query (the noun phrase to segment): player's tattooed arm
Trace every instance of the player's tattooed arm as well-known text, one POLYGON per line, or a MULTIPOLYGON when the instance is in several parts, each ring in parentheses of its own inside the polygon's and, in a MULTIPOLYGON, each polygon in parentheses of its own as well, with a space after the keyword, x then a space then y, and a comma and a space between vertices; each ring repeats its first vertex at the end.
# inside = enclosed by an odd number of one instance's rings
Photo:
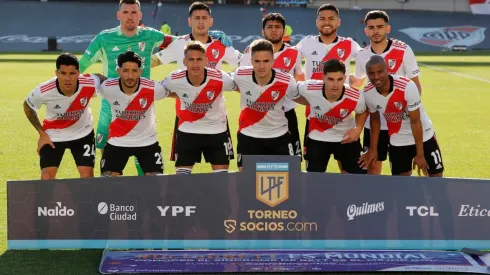
POLYGON ((41 124, 36 111, 30 107, 28 103, 25 101, 24 100, 23 106, 25 114, 29 121, 33 126, 40 134, 44 132, 44 130, 41 124))
POLYGON ((151 57, 151 66, 152 68, 158 66, 162 64, 162 63, 159 58, 157 54, 153 54, 151 57))
POLYGON ((106 79, 107 81, 107 77, 101 74, 95 73, 94 75, 98 77, 100 81, 101 85, 106 79))

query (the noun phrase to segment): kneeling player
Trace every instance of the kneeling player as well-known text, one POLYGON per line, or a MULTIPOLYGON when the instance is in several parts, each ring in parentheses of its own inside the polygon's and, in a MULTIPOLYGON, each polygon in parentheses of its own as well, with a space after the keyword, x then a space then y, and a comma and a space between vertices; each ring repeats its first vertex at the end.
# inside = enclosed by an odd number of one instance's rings
POLYGON ((377 150, 370 149, 377 148, 380 129, 380 113, 384 116, 387 122, 390 139, 389 154, 391 165, 392 175, 410 176, 417 165, 418 175, 422 169, 423 174, 435 177, 442 177, 444 168, 440 151, 432 124, 422 105, 420 95, 414 82, 405 77, 388 74, 388 69, 383 57, 375 55, 370 58, 366 65, 367 75, 370 81, 364 89, 367 105, 371 114, 371 144, 369 151, 360 159, 364 167, 377 158, 377 150))
POLYGON ((235 84, 229 75, 219 70, 205 67, 208 62, 206 55, 206 48, 200 41, 190 41, 185 45, 183 62, 187 69, 174 71, 163 82, 164 87, 169 91, 176 94, 180 100, 180 113, 177 134, 178 141, 176 145, 175 155, 176 169, 177 174, 190 174, 195 163, 201 161, 201 155, 204 155, 206 162, 210 162, 213 172, 227 172, 229 167, 229 161, 233 153, 231 142, 227 133, 227 121, 223 91, 230 91, 235 89, 235 84))
POLYGON ((70 149, 74 159, 81 178, 94 177, 93 171, 95 159, 95 145, 92 116, 89 103, 101 81, 106 80, 104 76, 96 75, 80 75, 78 59, 73 54, 63 53, 56 59, 56 77, 49 80, 37 86, 25 100, 23 105, 25 114, 31 123, 39 133, 39 138, 37 151, 40 156, 41 179, 54 179, 66 149, 70 149), (36 112, 42 105, 46 105, 46 116, 42 126, 36 112))
POLYGON ((138 160, 145 175, 163 174, 163 160, 155 127, 155 116, 154 101, 167 97, 168 93, 159 82, 140 77, 142 61, 140 57, 133 52, 129 51, 118 56, 118 69, 119 78, 109 79, 99 87, 99 94, 111 104, 112 119, 109 129, 109 139, 104 149, 100 165, 102 176, 121 176, 130 156, 135 156, 138 160))
POLYGON ((285 115, 283 108, 286 97, 293 98, 298 98, 298 93, 295 80, 291 75, 272 68, 274 63, 274 55, 272 43, 264 39, 260 39, 253 42, 250 46, 252 67, 239 67, 234 74, 234 79, 241 94, 240 104, 242 109, 239 120, 239 129, 237 137, 238 167, 242 170, 242 155, 295 155, 295 152, 288 129, 288 121, 285 115))
POLYGON ((325 172, 331 155, 333 154, 336 160, 342 162, 342 173, 361 174, 367 173, 357 164, 362 151, 359 137, 362 130, 368 114, 366 108, 364 97, 358 90, 345 84, 346 76, 346 68, 344 63, 337 59, 332 59, 324 63, 323 68, 323 81, 317 80, 309 80, 299 85, 299 92, 301 96, 305 98, 310 106, 311 111, 309 115, 308 142, 308 150, 306 160, 306 167, 308 172, 325 172), (352 113, 356 114, 354 120, 352 113))

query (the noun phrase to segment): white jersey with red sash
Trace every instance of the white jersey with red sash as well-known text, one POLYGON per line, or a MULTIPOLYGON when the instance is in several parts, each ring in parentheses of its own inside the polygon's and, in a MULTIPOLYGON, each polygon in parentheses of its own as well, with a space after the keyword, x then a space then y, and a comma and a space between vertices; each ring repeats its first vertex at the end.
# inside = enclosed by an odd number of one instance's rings
MULTIPOLYGON (((208 60, 206 67, 217 69, 221 70, 223 61, 235 67, 240 61, 242 54, 237 50, 232 47, 225 47, 219 40, 215 40, 210 37, 205 45, 206 47, 206 56, 208 60)), ((185 45, 190 41, 195 40, 191 33, 187 35, 183 36, 173 42, 164 50, 157 53, 157 55, 162 64, 168 64, 172 62, 177 62, 178 68, 182 70, 187 69, 183 63, 185 45)), ((176 104, 176 115, 180 118, 180 103, 178 98, 176 104)))
POLYGON ((46 105, 46 115, 43 124, 43 128, 53 142, 59 142, 75 140, 87 136, 93 129, 93 124, 91 111, 89 103, 92 97, 96 95, 96 91, 100 83, 99 78, 94 75, 85 74, 79 76, 76 92, 71 96, 65 96, 60 89, 57 78, 53 78, 37 86, 29 95, 26 100, 29 106, 37 111, 42 105, 46 105))
POLYGON ((183 132, 201 134, 215 134, 225 132, 227 128, 226 119, 225 101, 223 94, 224 91, 231 91, 235 89, 235 84, 231 77, 226 73, 220 70, 206 68, 203 83, 198 87, 193 86, 189 81, 187 70, 177 70, 173 72, 164 80, 163 85, 168 91, 173 92, 180 98, 180 112, 178 129, 183 132))
POLYGON ((254 73, 252 67, 239 67, 234 74, 234 80, 240 91, 241 95, 240 101, 241 111, 239 119, 239 132, 247 136, 258 138, 272 138, 284 135, 288 130, 288 122, 283 109, 283 105, 286 97, 293 98, 298 98, 298 92, 294 78, 289 74, 281 72, 281 70, 273 69, 273 75, 269 83, 264 86, 259 86, 256 82, 254 73))
MULTIPOLYGON (((283 45, 279 51, 274 54, 274 63, 273 68, 292 75, 299 75, 303 74, 302 65, 302 57, 300 51, 295 47, 293 47, 286 43, 283 43, 283 45)), ((242 58, 240 62, 240 66, 252 66, 251 59, 251 52, 249 47, 247 47, 244 52, 242 58)), ((284 105, 284 111, 288 111, 295 108, 298 104, 287 98, 284 105)))
POLYGON ((409 112, 418 109, 420 110, 420 119, 422 123, 423 137, 424 142, 428 140, 434 136, 434 131, 432 123, 425 111, 421 102, 420 95, 414 82, 405 77, 394 75, 390 75, 390 93, 385 97, 379 93, 372 83, 368 83, 364 89, 367 107, 371 113, 379 112, 387 121, 388 132, 390 137, 390 144, 397 146, 405 146, 415 144, 411 127, 409 112))
POLYGON ((154 101, 162 99, 168 96, 168 91, 158 82, 141 77, 136 92, 131 95, 126 95, 122 90, 120 78, 108 79, 100 86, 98 93, 110 103, 112 114, 112 120, 109 129, 109 136, 108 143, 115 146, 126 147, 140 147, 152 145, 157 142, 157 136, 155 127, 156 117, 154 106, 154 101))
POLYGON ((347 131, 355 127, 355 121, 353 113, 358 114, 364 113, 366 110, 364 95, 354 88, 344 84, 344 88, 342 95, 338 101, 331 103, 326 99, 324 91, 324 85, 323 81, 315 80, 309 80, 302 83, 298 86, 300 94, 306 99, 311 107, 311 111, 309 117, 309 123, 308 136, 314 140, 328 142, 341 142, 344 135, 347 131))
MULTIPOLYGON (((390 39, 386 48, 380 55, 384 58, 388 67, 388 74, 404 76, 411 79, 420 75, 421 74, 414 54, 411 48, 406 44, 400 41, 394 41, 390 39)), ((371 45, 362 49, 358 54, 356 58, 355 78, 366 78, 366 64, 371 57, 371 56, 376 55, 372 50, 371 45)), ((386 120, 381 116, 381 130, 387 130, 386 120)), ((368 116, 365 127, 369 129, 370 127, 370 121, 368 116)))
MULTIPOLYGON (((319 35, 314 36, 308 36, 301 40, 296 46, 300 51, 302 55, 306 59, 305 64, 305 75, 306 79, 323 80, 323 64, 327 61, 333 59, 341 59, 346 65, 346 72, 347 80, 349 77, 349 69, 351 60, 356 57, 357 54, 361 48, 358 43, 349 37, 347 38, 338 36, 332 43, 328 44, 323 43, 319 35)), ((306 116, 309 117, 310 107, 306 105, 306 116)))

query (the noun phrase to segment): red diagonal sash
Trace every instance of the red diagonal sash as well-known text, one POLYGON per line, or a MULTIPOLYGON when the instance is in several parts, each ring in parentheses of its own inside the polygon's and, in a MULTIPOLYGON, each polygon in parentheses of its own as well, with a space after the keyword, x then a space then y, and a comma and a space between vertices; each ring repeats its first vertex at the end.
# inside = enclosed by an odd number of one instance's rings
MULTIPOLYGON (((311 79, 318 80, 323 80, 323 63, 329 60, 334 59, 339 59, 345 62, 348 57, 350 56, 352 47, 351 41, 346 39, 337 43, 336 45, 332 47, 324 57, 321 63, 318 68, 314 72, 311 77, 311 79), (340 57, 339 53, 342 53, 342 57, 340 57)), ((310 113, 310 107, 308 104, 305 109, 305 114, 307 118, 310 113)), ((347 67, 351 64, 346 64, 347 67)), ((348 80, 348 75, 347 78, 348 80)))
POLYGON ((406 107, 407 103, 405 99, 405 92, 399 89, 394 89, 393 93, 387 103, 384 115, 387 121, 388 132, 390 137, 394 134, 398 133, 401 129, 403 113, 405 112, 406 107), (394 117, 399 118, 394 121, 394 117), (395 102, 398 103, 395 106, 395 102), (397 108, 401 106, 401 109, 397 108))
POLYGON ((323 132, 335 126, 338 122, 343 120, 344 118, 349 116, 354 110, 357 105, 357 101, 355 101, 349 98, 345 98, 341 103, 334 107, 323 115, 327 118, 323 121, 315 117, 311 117, 309 125, 309 132, 315 130, 323 132))
POLYGON ((388 67, 388 72, 391 74, 396 74, 403 62, 404 55, 404 51, 399 49, 392 49, 384 58, 388 67))
POLYGON ((215 65, 222 59, 225 54, 226 50, 226 47, 219 41, 215 41, 211 43, 210 44, 206 50, 206 56, 208 60, 208 67, 210 63, 211 64, 213 65, 212 68, 215 68, 215 65))
MULTIPOLYGON (((95 87, 86 86, 82 87, 78 94, 72 103, 64 113, 74 112, 78 111, 85 110, 89 103, 95 92, 95 87)), ((43 123, 43 130, 54 129, 63 129, 71 126, 77 122, 81 118, 81 114, 76 116, 76 119, 66 119, 44 120, 43 123)))
MULTIPOLYGON (((215 79, 210 79, 206 85, 199 93, 192 103, 192 105, 197 104, 213 104, 216 99, 220 96, 223 88, 223 82, 215 79)), ((185 122, 194 122, 203 118, 206 114, 206 112, 200 113, 193 112, 186 109, 184 110, 180 110, 179 126, 185 122)))
MULTIPOLYGON (((126 108, 124 112, 137 111, 142 111, 146 112, 153 103, 155 94, 154 89, 142 88, 140 91, 133 99, 126 108), (146 101, 146 105, 141 103, 146 101)), ((112 138, 122 137, 126 135, 137 125, 140 120, 125 120, 120 118, 116 118, 115 120, 111 122, 109 132, 109 139, 112 138)))
POLYGON ((296 63, 298 54, 296 50, 289 48, 288 48, 276 57, 274 63, 273 68, 278 69, 284 72, 288 73, 292 70, 296 63))
MULTIPOLYGON (((277 104, 277 102, 281 100, 285 95, 289 84, 287 83, 277 81, 273 85, 263 92, 255 102, 256 103, 272 103, 277 104), (280 93, 274 101, 272 94, 274 91, 280 93)), ((250 107, 246 107, 241 111, 239 119, 239 133, 243 129, 248 127, 257 123, 265 117, 268 111, 263 111, 263 112, 252 109, 250 107)))

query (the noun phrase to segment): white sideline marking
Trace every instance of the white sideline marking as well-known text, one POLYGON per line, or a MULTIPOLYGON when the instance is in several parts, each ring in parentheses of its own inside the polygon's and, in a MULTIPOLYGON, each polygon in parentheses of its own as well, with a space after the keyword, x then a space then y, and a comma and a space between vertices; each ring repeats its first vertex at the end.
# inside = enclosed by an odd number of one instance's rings
POLYGON ((457 72, 442 68, 442 67, 435 66, 422 63, 417 63, 419 64, 426 67, 430 68, 434 70, 441 71, 449 73, 462 77, 470 79, 478 80, 486 83, 490 84, 490 80, 485 78, 481 78, 473 75, 461 73, 457 72))

